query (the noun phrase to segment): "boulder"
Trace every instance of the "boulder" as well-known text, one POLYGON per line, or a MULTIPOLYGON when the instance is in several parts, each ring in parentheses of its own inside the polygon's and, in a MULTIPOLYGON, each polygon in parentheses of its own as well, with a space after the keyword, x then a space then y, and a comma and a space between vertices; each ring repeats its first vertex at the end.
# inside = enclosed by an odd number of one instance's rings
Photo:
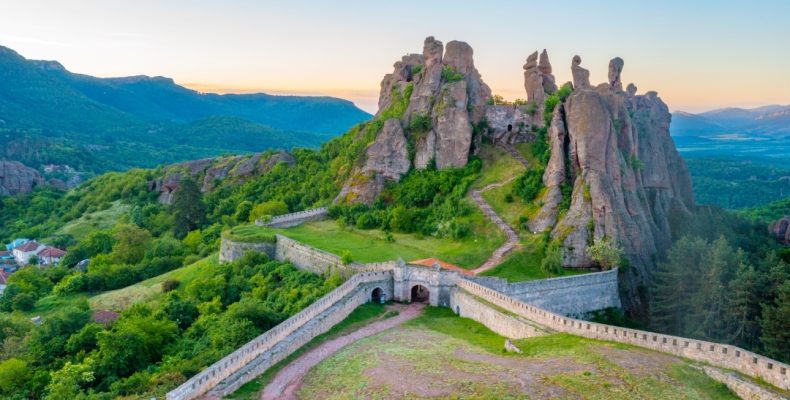
POLYGON ((29 193, 35 188, 46 184, 45 180, 39 172, 32 168, 28 167, 17 161, 8 161, 0 160, 0 196, 4 196, 29 193))

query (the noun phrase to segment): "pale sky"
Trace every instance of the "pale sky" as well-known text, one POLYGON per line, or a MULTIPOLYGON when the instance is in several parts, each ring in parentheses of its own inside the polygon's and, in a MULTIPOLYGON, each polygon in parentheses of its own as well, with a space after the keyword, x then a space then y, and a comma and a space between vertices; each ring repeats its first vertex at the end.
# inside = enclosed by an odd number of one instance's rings
POLYGON ((558 82, 570 81, 570 59, 579 53, 594 83, 605 81, 608 60, 618 55, 626 61, 622 80, 636 83, 640 93, 655 89, 673 110, 699 111, 726 106, 750 107, 768 104, 790 104, 790 1, 612 1, 411 1, 353 1, 157 0, 0 0, 0 45, 11 47, 27 58, 58 60, 73 72, 105 77, 145 74, 171 77, 178 83, 203 91, 328 95, 346 98, 373 113, 381 79, 405 53, 421 52, 424 38, 431 35, 444 42, 464 40, 474 48, 476 65, 493 92, 510 99, 524 97, 522 65, 530 52, 547 48, 558 82))

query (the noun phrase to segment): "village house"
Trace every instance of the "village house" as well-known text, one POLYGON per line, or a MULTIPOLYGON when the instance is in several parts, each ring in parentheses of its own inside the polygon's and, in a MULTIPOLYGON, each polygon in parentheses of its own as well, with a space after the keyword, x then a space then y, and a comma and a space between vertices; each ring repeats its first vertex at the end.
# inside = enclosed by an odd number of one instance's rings
POLYGON ((42 245, 35 241, 29 241, 19 246, 15 247, 13 250, 13 254, 15 259, 18 264, 23 266, 30 264, 30 260, 35 256, 46 246, 42 245))
POLYGON ((58 248, 48 246, 43 247, 37 254, 39 265, 46 266, 53 266, 58 265, 63 257, 65 256, 66 252, 58 248))
POLYGON ((1 296, 4 292, 7 285, 8 278, 10 275, 10 273, 3 269, 0 269, 0 294, 1 296))

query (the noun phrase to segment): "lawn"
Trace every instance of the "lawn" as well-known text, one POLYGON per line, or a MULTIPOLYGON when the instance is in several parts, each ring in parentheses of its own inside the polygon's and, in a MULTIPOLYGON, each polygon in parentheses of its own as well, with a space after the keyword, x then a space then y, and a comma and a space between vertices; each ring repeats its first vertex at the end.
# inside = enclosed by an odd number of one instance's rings
POLYGON ((505 339, 474 320, 457 317, 449 309, 428 307, 422 316, 403 325, 353 343, 308 372, 298 393, 299 398, 341 399, 358 398, 432 398, 499 399, 544 398, 637 399, 738 399, 725 385, 712 380, 685 360, 671 356, 625 345, 591 340, 564 334, 559 334, 513 341, 522 350, 521 354, 502 352, 505 339))
POLYGON ((218 258, 215 254, 187 266, 179 268, 127 287, 107 292, 91 297, 89 301, 92 309, 121 310, 128 308, 130 305, 144 301, 154 301, 163 295, 162 288, 162 282, 169 280, 177 280, 181 282, 180 288, 183 288, 186 284, 199 277, 211 273, 219 267, 218 258))
POLYGON ((73 307, 80 308, 85 307, 86 301, 89 297, 85 294, 74 294, 76 295, 63 296, 49 295, 39 299, 32 310, 28 312, 24 312, 23 315, 30 317, 40 316, 45 319, 61 311, 67 307, 73 307))
POLYGON ((69 222, 58 230, 55 234, 62 235, 72 235, 77 241, 95 230, 102 230, 111 228, 117 223, 121 216, 128 212, 130 206, 119 201, 115 201, 110 208, 83 215, 79 218, 69 222))
POLYGON ((514 251, 507 257, 503 263, 496 267, 481 274, 484 276, 494 276, 506 279, 510 283, 524 281, 582 274, 589 271, 567 269, 563 269, 560 274, 551 274, 542 270, 540 266, 545 254, 542 239, 542 235, 524 234, 522 237, 522 247, 514 251))
POLYGON ((327 341, 352 332, 365 325, 396 315, 391 312, 387 312, 384 305, 373 303, 366 303, 357 308, 345 319, 334 326, 328 331, 318 336, 289 356, 268 370, 263 374, 245 384, 233 393, 223 398, 229 400, 251 400, 260 398, 260 392, 281 369, 310 349, 314 348, 327 341))
POLYGON ((410 234, 393 233, 393 242, 386 241, 384 232, 375 229, 367 230, 353 229, 341 227, 333 220, 318 221, 304 224, 295 227, 274 229, 250 225, 234 228, 230 234, 235 237, 264 237, 268 234, 279 233, 298 241, 335 254, 340 255, 349 250, 355 262, 377 262, 393 260, 400 258, 409 261, 432 257, 467 268, 477 267, 499 246, 504 242, 504 235, 475 209, 474 213, 466 217, 476 229, 468 237, 458 241, 449 238, 421 237, 410 234))
POLYGON ((511 178, 522 174, 525 168, 522 164, 508 153, 500 148, 490 144, 482 145, 479 155, 483 163, 482 173, 472 186, 473 189, 479 189, 487 185, 505 181, 511 178))

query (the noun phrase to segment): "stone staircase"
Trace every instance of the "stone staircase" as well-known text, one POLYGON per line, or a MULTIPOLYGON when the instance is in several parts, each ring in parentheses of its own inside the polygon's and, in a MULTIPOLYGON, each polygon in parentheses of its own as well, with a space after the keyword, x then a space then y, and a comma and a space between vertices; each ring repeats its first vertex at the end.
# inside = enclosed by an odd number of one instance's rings
POLYGON ((487 218, 492 221, 496 226, 506 234, 507 238, 506 242, 500 247, 479 267, 471 271, 476 275, 491 269, 502 263, 505 256, 518 246, 519 241, 518 234, 496 214, 489 204, 483 198, 481 193, 494 187, 502 186, 509 181, 505 181, 487 186, 480 190, 472 190, 471 197, 487 218))

